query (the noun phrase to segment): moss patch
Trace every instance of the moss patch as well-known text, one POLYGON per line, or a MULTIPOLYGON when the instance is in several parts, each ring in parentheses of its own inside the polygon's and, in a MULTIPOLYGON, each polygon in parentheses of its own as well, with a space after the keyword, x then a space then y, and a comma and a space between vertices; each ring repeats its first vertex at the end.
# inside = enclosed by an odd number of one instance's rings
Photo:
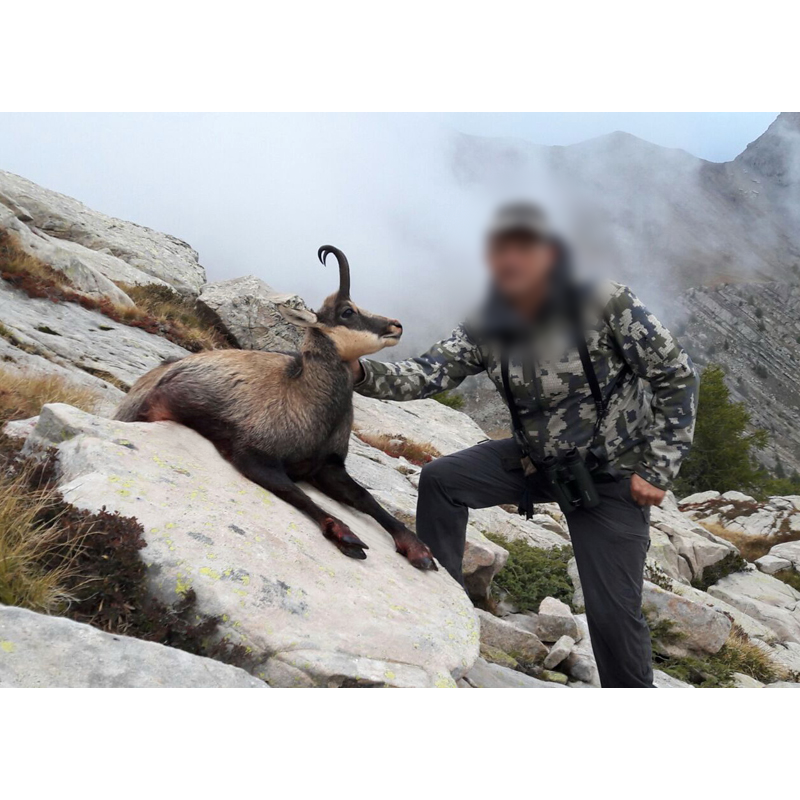
POLYGON ((774 577, 800 592, 800 573, 792 569, 782 570, 774 574, 773 577, 774 577))

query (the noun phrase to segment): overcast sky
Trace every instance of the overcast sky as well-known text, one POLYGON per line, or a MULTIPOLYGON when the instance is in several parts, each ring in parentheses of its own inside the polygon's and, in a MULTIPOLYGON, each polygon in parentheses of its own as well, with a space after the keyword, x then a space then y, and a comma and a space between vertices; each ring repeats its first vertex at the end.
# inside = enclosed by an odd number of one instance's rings
POLYGON ((455 132, 522 139, 544 145, 568 145, 618 130, 713 161, 731 160, 766 129, 776 114, 536 114, 348 115, 0 115, 0 167, 75 198, 100 211, 165 231, 185 240, 197 249, 211 281, 254 273, 281 291, 298 291, 314 306, 335 286, 335 274, 315 262, 316 248, 325 242, 339 246, 351 257, 354 300, 377 312, 408 317, 420 303, 435 333, 455 320, 432 319, 439 304, 433 298, 446 291, 454 296, 473 294, 478 275, 477 241, 486 209, 465 201, 454 185, 446 150, 455 132))

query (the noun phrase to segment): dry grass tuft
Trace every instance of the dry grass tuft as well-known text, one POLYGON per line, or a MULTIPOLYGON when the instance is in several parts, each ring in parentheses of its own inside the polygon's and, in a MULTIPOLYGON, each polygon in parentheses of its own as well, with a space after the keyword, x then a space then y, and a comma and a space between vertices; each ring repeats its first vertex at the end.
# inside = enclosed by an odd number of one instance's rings
POLYGON ((152 285, 137 287, 122 286, 123 290, 131 289, 139 299, 131 297, 137 305, 130 307, 121 306, 104 297, 98 298, 78 292, 67 276, 54 270, 38 259, 25 252, 15 237, 6 231, 0 231, 0 277, 32 298, 49 300, 53 302, 69 302, 100 313, 116 322, 164 337, 192 352, 228 346, 227 342, 211 323, 202 318, 192 301, 185 299, 167 287, 152 285))
POLYGON ((39 259, 25 251, 19 244, 15 236, 6 231, 0 231, 0 269, 3 279, 15 282, 11 279, 26 279, 33 286, 38 284, 42 292, 48 284, 62 284, 71 286, 69 279, 63 274, 50 267, 39 259))
POLYGON ((73 561, 66 557, 50 569, 44 567, 54 551, 62 549, 59 543, 60 533, 41 521, 43 514, 57 499, 52 489, 31 490, 31 476, 25 472, 11 476, 4 470, 0 477, 0 604, 26 607, 33 610, 48 613, 56 611, 72 598, 65 587, 73 576, 73 561))
MULTIPOLYGON (((135 285, 119 283, 120 288, 134 301, 138 310, 157 320, 162 327, 172 329, 185 348, 193 352, 204 350, 227 348, 229 344, 226 338, 216 327, 213 321, 201 312, 195 301, 183 297, 169 287, 157 284, 135 285)), ((131 309, 119 309, 122 315, 131 309)))
POLYGON ((356 436, 367 444, 395 458, 403 457, 410 462, 418 466, 423 466, 441 455, 441 453, 429 443, 419 443, 411 441, 400 435, 376 434, 355 430, 356 436))
POLYGON ((699 523, 712 533, 730 542, 735 545, 744 559, 749 562, 753 562, 767 553, 775 545, 800 538, 796 532, 789 532, 768 537, 747 535, 738 531, 735 531, 715 523, 699 523))
POLYGON ((780 666, 776 664, 762 647, 749 638, 742 628, 734 624, 727 640, 718 653, 701 658, 691 656, 679 657, 668 657, 659 651, 659 639, 666 641, 668 637, 673 636, 670 623, 651 625, 651 634, 654 644, 654 665, 676 678, 700 687, 711 688, 733 686, 733 673, 743 673, 763 683, 769 683, 781 680, 791 679, 791 675, 780 666))
POLYGON ((52 456, 35 465, 21 461, 17 443, 0 433, 0 604, 14 605, 45 613, 58 614, 112 633, 129 635, 252 669, 260 660, 241 644, 233 644, 219 635, 219 618, 206 616, 197 608, 195 592, 189 587, 178 602, 170 606, 150 595, 147 568, 139 553, 146 545, 141 524, 136 519, 102 511, 92 513, 74 508, 63 502, 56 487, 55 460, 52 456))
POLYGON ((89 412, 95 409, 100 399, 91 389, 72 383, 57 375, 37 374, 27 374, 0 368, 0 427, 9 420, 29 418, 39 413, 43 405, 50 403, 65 403, 89 412))
POLYGON ((764 649, 751 640, 742 628, 734 624, 728 639, 723 647, 715 657, 721 666, 733 672, 742 673, 764 683, 769 683, 789 678, 787 672, 775 663, 764 649))

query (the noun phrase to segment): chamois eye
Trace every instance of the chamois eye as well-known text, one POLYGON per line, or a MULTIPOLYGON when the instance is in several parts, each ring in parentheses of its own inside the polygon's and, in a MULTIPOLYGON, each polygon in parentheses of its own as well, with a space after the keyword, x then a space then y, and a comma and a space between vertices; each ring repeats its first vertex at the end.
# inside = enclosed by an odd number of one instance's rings
POLYGON ((355 312, 353 308, 349 307, 348 307, 341 312, 340 316, 345 319, 349 318, 353 316, 355 312))

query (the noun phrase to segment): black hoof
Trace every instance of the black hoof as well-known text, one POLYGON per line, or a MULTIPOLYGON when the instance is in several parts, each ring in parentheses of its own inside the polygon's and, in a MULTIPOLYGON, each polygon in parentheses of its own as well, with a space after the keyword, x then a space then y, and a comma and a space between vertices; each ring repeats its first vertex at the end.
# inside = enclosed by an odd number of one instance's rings
POLYGON ((416 568, 425 571, 438 571, 438 568, 433 558, 426 555, 425 557, 411 561, 412 565, 416 568))
POLYGON ((363 549, 355 545, 341 544, 337 543, 337 546, 341 553, 351 558, 359 560, 365 560, 367 556, 363 549))

